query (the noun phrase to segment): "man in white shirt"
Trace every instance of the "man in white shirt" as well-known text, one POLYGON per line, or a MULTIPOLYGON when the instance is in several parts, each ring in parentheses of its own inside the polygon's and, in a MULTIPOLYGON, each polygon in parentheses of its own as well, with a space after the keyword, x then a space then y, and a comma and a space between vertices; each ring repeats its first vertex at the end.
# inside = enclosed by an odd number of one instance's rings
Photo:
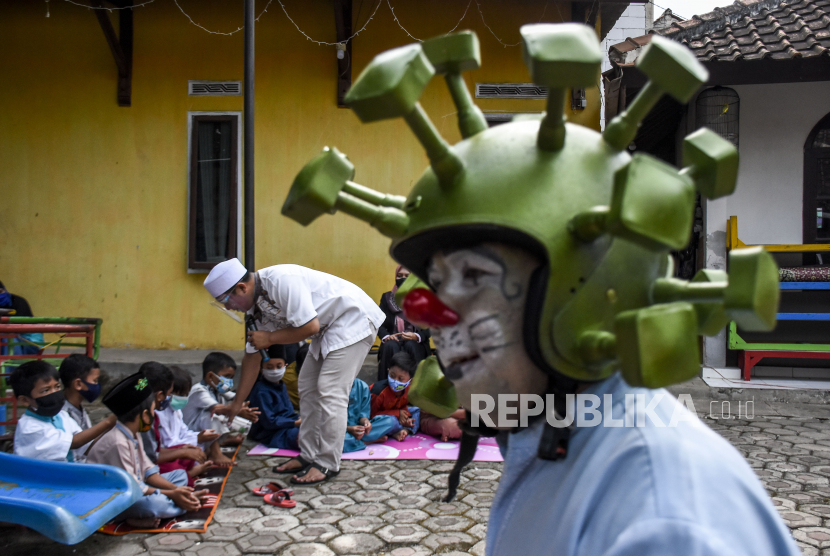
POLYGON ((291 482, 298 484, 313 484, 321 482, 338 473, 345 434, 349 391, 384 319, 384 314, 369 296, 355 285, 338 277, 296 265, 275 265, 250 274, 236 258, 216 265, 205 280, 204 286, 216 300, 230 310, 244 311, 255 320, 258 330, 249 332, 240 380, 229 420, 241 409, 255 382, 259 372, 261 357, 258 351, 274 344, 287 344, 310 339, 309 353, 299 378, 299 387, 302 423, 299 434, 300 456, 276 468, 277 472, 296 473, 291 482))

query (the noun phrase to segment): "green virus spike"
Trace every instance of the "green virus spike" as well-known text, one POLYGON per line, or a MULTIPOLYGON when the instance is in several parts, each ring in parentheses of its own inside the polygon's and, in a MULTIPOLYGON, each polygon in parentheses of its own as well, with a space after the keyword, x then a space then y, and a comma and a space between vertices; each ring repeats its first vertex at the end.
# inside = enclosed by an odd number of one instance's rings
POLYGON ((729 279, 725 271, 713 269, 701 269, 696 274, 688 286, 683 282, 670 279, 656 281, 652 290, 652 297, 655 302, 663 302, 683 300, 692 302, 697 316, 698 326, 698 335, 715 336, 730 320, 725 310, 723 300, 729 279))
POLYGON ((306 164, 294 181, 282 209, 282 214, 306 226, 324 213, 333 213, 338 210, 365 221, 389 237, 399 237, 406 232, 409 222, 408 216, 402 209, 406 200, 403 197, 383 194, 351 181, 354 176, 354 167, 346 157, 335 148, 325 147, 322 153, 306 164))
POLYGON ((674 168, 650 156, 637 154, 630 163, 618 170, 615 176, 614 187, 610 206, 598 206, 579 213, 570 221, 568 228, 577 239, 587 242, 593 241, 605 233, 625 238, 654 251, 683 248, 689 241, 695 198, 695 190, 690 178, 683 176, 674 168))
POLYGON ((594 86, 599 82, 599 75, 602 59, 602 52, 594 30, 583 24, 539 24, 522 26, 521 31, 525 63, 529 68, 534 83, 548 88, 547 110, 539 131, 537 144, 541 150, 558 151, 563 147, 565 138, 564 107, 565 96, 568 88, 582 88, 594 86))
POLYGON ((376 56, 363 71, 343 100, 364 123, 399 117, 403 117, 425 149, 434 172, 444 187, 452 185, 464 169, 464 165, 449 145, 441 136, 419 103, 419 99, 435 71, 418 43, 394 49, 376 56))
POLYGON ((738 152, 730 142, 724 139, 710 129, 702 128, 683 139, 683 163, 684 167, 681 173, 689 175, 694 181, 698 191, 705 197, 709 199, 715 199, 730 195, 734 192, 737 180, 738 168, 738 152))
POLYGON ((480 68, 480 48, 477 36, 469 30, 457 33, 434 38, 423 42, 422 47, 427 57, 437 73, 444 75, 449 91, 458 110, 459 127, 463 137, 468 138, 488 128, 487 123, 480 109, 475 105, 462 77, 461 72, 480 68))
POLYGON ((636 135, 639 125, 663 94, 669 94, 682 104, 686 104, 708 77, 708 73, 692 52, 684 46, 669 39, 655 35, 636 62, 637 67, 650 79, 626 110, 609 123, 603 135, 607 143, 618 150, 625 149, 633 140, 636 135))
POLYGON ((760 246, 743 249, 737 249, 730 251, 728 259, 729 273, 729 285, 724 294, 724 305, 728 315, 743 329, 749 331, 771 331, 775 326, 780 293, 778 268, 772 256, 760 246))
POLYGON ((616 358, 616 336, 612 333, 605 331, 586 331, 581 334, 577 340, 578 344, 577 348, 582 361, 588 364, 594 364, 612 360, 616 358))
POLYGON ((624 378, 629 385, 657 388, 686 381, 696 376, 700 371, 700 363, 697 336, 697 320, 695 310, 690 303, 679 302, 652 306, 637 310, 621 312, 615 320, 616 343, 620 366, 624 378))
POLYGON ((729 322, 729 318, 724 308, 724 300, 725 291, 728 286, 728 276, 726 272, 712 269, 702 269, 695 276, 691 282, 670 278, 659 279, 655 281, 652 290, 652 300, 656 303, 664 303, 682 301, 691 302, 697 318, 697 331, 698 335, 714 336, 729 322))
POLYGON ((779 294, 778 269, 771 255, 760 247, 731 250, 728 257, 729 275, 721 271, 705 269, 699 272, 691 282, 670 278, 657 279, 652 288, 652 298, 655 303, 664 303, 682 301, 693 303, 699 319, 699 332, 708 335, 715 335, 731 318, 743 329, 750 331, 770 331, 775 325, 779 294))
MULTIPOLYGON (((693 304, 697 316, 698 326, 698 335, 714 336, 720 332, 729 322, 729 318, 722 302, 707 303, 696 300, 693 304)), ((728 282, 728 276, 725 271, 714 269, 702 269, 695 274, 692 282, 697 283, 718 283, 725 286, 728 282)))
POLYGON ((450 381, 445 377, 435 356, 430 356, 419 364, 413 377, 408 393, 410 403, 442 419, 448 417, 458 409, 459 405, 454 387, 450 381))

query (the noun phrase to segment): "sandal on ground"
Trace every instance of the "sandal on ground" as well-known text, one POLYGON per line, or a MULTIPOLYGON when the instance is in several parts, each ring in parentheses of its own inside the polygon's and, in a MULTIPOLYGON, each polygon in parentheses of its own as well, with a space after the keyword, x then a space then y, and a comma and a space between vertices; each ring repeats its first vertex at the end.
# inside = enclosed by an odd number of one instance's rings
POLYGON ((285 490, 290 494, 294 492, 289 488, 288 488, 275 481, 253 489, 253 494, 260 496, 267 496, 265 495, 285 490))
POLYGON ((307 470, 311 463, 303 458, 302 456, 298 455, 272 468, 272 472, 280 474, 295 474, 307 470), (292 460, 296 460, 300 463, 302 467, 288 470, 282 470, 281 472, 278 468, 292 461, 292 460))
POLYGON ((290 480, 291 483, 299 485, 312 485, 321 483, 338 475, 340 471, 334 471, 312 462, 309 467, 300 472, 295 474, 290 480), (297 477, 303 477, 308 474, 312 467, 323 473, 324 478, 315 481, 305 482, 296 480, 297 477))
POLYGON ((264 496, 264 500, 267 504, 284 508, 292 508, 296 507, 296 501, 291 499, 291 494, 289 490, 281 490, 264 496))

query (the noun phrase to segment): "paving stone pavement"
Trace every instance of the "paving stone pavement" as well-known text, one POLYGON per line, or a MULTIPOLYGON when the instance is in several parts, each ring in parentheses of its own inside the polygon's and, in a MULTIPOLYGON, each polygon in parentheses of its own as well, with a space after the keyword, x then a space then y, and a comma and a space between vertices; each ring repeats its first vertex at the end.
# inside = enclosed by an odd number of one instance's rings
MULTIPOLYGON (((448 504, 440 502, 452 462, 420 461, 343 461, 341 475, 321 485, 295 488, 296 508, 289 510, 266 505, 249 491, 272 478, 284 481, 288 476, 272 474, 271 467, 284 459, 244 455, 231 475, 213 522, 205 534, 132 535, 113 537, 97 534, 72 547, 58 545, 33 532, 19 528, 0 529, 0 556, 34 555, 157 556, 210 556, 268 554, 288 556, 380 555, 389 556, 425 556, 433 554, 483 556, 486 525, 490 506, 501 475, 502 463, 473 463, 464 473, 456 500, 448 504)), ((703 416, 705 422, 734 445, 757 472, 805 556, 830 556, 830 420, 813 418, 756 417, 752 419, 713 419, 703 416)))

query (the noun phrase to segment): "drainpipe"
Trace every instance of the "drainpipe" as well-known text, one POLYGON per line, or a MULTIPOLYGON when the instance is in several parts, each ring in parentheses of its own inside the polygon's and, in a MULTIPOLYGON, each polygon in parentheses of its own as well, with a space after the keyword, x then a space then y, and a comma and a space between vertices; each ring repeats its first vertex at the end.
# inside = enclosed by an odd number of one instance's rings
POLYGON ((250 271, 255 271, 255 212, 254 195, 255 189, 254 166, 255 160, 254 156, 255 76, 255 43, 254 39, 255 25, 255 0, 245 0, 244 9, 244 234, 245 238, 244 253, 244 261, 246 268, 250 271))

